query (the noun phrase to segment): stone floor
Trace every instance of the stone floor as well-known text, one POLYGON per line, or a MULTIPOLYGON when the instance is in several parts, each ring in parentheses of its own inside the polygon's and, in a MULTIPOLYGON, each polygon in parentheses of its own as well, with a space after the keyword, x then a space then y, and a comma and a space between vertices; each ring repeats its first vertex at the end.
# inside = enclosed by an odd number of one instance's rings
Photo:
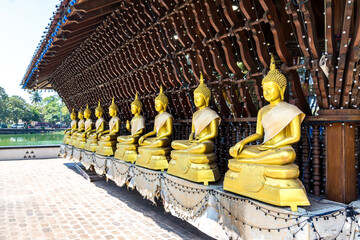
POLYGON ((184 221, 176 218, 165 212, 162 206, 155 206, 149 201, 143 199, 138 192, 117 187, 113 182, 97 181, 93 183, 87 181, 75 171, 74 164, 62 159, 0 161, 0 240, 9 239, 20 239, 25 240, 30 239, 105 239, 211 239, 209 237, 184 221))

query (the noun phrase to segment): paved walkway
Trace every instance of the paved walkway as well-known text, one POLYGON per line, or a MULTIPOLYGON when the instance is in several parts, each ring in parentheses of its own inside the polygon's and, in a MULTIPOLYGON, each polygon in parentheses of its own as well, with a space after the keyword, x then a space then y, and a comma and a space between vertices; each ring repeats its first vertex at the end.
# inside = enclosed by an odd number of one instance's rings
POLYGON ((75 171, 74 164, 61 159, 43 160, 0 161, 0 240, 7 239, 20 239, 24 240, 31 239, 122 239, 209 239, 209 237, 187 223, 164 212, 162 206, 154 206, 150 201, 144 200, 138 192, 117 187, 112 181, 106 182, 102 180, 90 183, 75 171))

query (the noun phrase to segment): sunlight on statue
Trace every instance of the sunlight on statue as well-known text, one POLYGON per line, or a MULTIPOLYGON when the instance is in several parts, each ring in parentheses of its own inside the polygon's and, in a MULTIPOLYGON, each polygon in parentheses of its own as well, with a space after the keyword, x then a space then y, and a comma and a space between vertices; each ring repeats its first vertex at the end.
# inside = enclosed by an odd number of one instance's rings
POLYGON ((138 141, 140 137, 145 131, 145 118, 140 114, 142 109, 142 103, 138 97, 138 93, 136 93, 135 100, 131 104, 131 111, 134 116, 129 123, 127 119, 126 128, 132 135, 120 136, 117 139, 116 151, 114 157, 121 160, 129 162, 133 162, 136 160, 137 154, 138 141))
POLYGON ((88 138, 89 134, 92 130, 94 126, 93 122, 91 118, 91 111, 89 108, 88 103, 87 106, 84 112, 84 116, 86 120, 85 123, 84 132, 81 132, 77 133, 77 138, 75 143, 74 146, 78 148, 82 149, 84 148, 86 143, 86 139, 88 138))
POLYGON ((64 137, 63 141, 65 144, 69 144, 71 137, 72 134, 76 131, 77 131, 78 122, 76 121, 77 115, 73 107, 71 114, 70 113, 70 118, 72 119, 71 123, 70 128, 65 130, 64 133, 64 137))
POLYGON ((72 136, 71 136, 69 145, 75 146, 77 138, 83 131, 84 133, 85 127, 85 120, 82 118, 84 118, 84 114, 81 108, 78 113, 78 117, 80 120, 78 122, 78 127, 77 131, 73 132, 72 136))
POLYGON ((166 112, 167 107, 168 103, 168 98, 163 92, 163 88, 161 86, 159 95, 155 99, 155 108, 158 114, 155 118, 154 126, 154 130, 144 135, 140 138, 138 142, 141 147, 138 148, 139 153, 136 160, 136 165, 145 167, 156 170, 162 170, 167 169, 169 157, 171 140, 171 136, 173 132, 173 117, 170 113, 166 112), (150 137, 155 135, 157 137, 150 137))
POLYGON ((96 150, 96 153, 103 155, 110 156, 114 154, 115 147, 116 143, 116 139, 118 135, 118 133, 120 129, 121 121, 118 115, 119 110, 117 104, 116 106, 115 101, 113 97, 112 99, 112 103, 109 107, 109 115, 112 117, 109 122, 109 130, 106 130, 100 133, 98 133, 98 140, 99 138, 98 146, 96 150))
POLYGON ((105 113, 105 112, 100 103, 100 101, 99 100, 97 108, 95 110, 95 116, 98 118, 95 124, 95 129, 90 130, 88 133, 88 135, 84 149, 93 152, 97 151, 96 150, 99 135, 105 131, 105 126, 106 122, 103 116, 105 113))
POLYGON ((230 170, 226 173, 224 183, 224 189, 280 206, 291 206, 292 210, 296 211, 298 205, 309 205, 305 190, 301 182, 297 179, 299 175, 299 170, 297 165, 293 164, 296 158, 296 154, 291 145, 295 144, 300 140, 301 134, 301 124, 306 115, 295 106, 283 101, 287 83, 286 77, 276 69, 274 58, 272 55, 271 60, 270 71, 264 78, 262 82, 264 99, 270 103, 258 111, 256 133, 247 137, 231 147, 229 153, 234 159, 229 160, 228 166, 230 170), (248 145, 246 144, 263 139, 263 143, 259 145, 248 145))
POLYGON ((208 108, 211 96, 211 90, 205 85, 202 74, 201 74, 199 86, 194 90, 194 101, 195 105, 198 109, 193 115, 191 133, 188 140, 174 140, 171 145, 174 150, 171 153, 172 160, 170 161, 169 166, 168 173, 196 182, 204 182, 205 186, 210 181, 216 181, 219 177, 218 169, 215 162, 216 158, 213 152, 214 150, 214 144, 213 140, 218 136, 218 127, 221 121, 219 115, 209 107, 208 108))

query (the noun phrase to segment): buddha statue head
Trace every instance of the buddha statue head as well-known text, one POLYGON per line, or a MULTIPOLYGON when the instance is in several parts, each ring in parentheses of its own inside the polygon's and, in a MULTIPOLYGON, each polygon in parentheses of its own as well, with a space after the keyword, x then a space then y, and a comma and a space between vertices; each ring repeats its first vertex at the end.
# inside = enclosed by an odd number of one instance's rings
POLYGON ((166 95, 163 92, 163 86, 160 87, 160 92, 158 96, 155 99, 155 107, 156 111, 160 112, 161 111, 165 111, 167 107, 168 103, 168 99, 166 95))
POLYGON ((72 120, 76 120, 77 116, 76 112, 75 111, 73 107, 71 114, 70 113, 70 117, 72 120))
POLYGON ((112 99, 112 103, 109 107, 109 113, 111 117, 113 117, 117 115, 118 113, 118 106, 115 104, 114 97, 112 99))
POLYGON ((97 108, 95 110, 95 115, 97 118, 101 118, 105 112, 100 103, 100 100, 99 100, 97 108))
POLYGON ((140 114, 142 107, 142 103, 138 98, 138 93, 136 93, 134 101, 131 104, 131 111, 133 115, 140 114))
POLYGON ((84 118, 84 114, 82 110, 82 108, 80 108, 80 110, 78 112, 78 117, 79 119, 83 119, 84 118))
POLYGON ((90 111, 89 107, 87 103, 86 109, 84 111, 84 116, 87 120, 88 119, 91 117, 91 109, 90 111))
POLYGON ((206 106, 206 108, 209 104, 211 96, 211 91, 206 85, 204 82, 203 76, 201 72, 200 74, 200 83, 198 87, 194 90, 194 102, 196 107, 201 107, 206 106))
POLYGON ((277 69, 276 68, 274 57, 272 54, 271 56, 270 70, 268 73, 263 79, 262 82, 263 90, 263 94, 266 101, 271 102, 275 101, 279 99, 284 101, 284 94, 286 89, 287 83, 286 77, 277 69))

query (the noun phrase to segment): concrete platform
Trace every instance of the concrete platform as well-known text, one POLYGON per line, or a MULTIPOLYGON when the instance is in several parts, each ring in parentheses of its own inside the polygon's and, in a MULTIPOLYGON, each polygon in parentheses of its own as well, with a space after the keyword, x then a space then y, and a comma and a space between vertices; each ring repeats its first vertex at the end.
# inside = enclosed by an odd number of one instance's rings
POLYGON ((143 239, 212 239, 184 221, 164 212, 163 207, 159 201, 157 206, 153 205, 150 201, 143 199, 137 191, 129 191, 125 187, 120 188, 112 182, 98 181, 92 183, 86 180, 76 172, 74 164, 62 159, 58 159, 0 161, 0 239, 20 239, 24 240, 31 239, 143 239))

